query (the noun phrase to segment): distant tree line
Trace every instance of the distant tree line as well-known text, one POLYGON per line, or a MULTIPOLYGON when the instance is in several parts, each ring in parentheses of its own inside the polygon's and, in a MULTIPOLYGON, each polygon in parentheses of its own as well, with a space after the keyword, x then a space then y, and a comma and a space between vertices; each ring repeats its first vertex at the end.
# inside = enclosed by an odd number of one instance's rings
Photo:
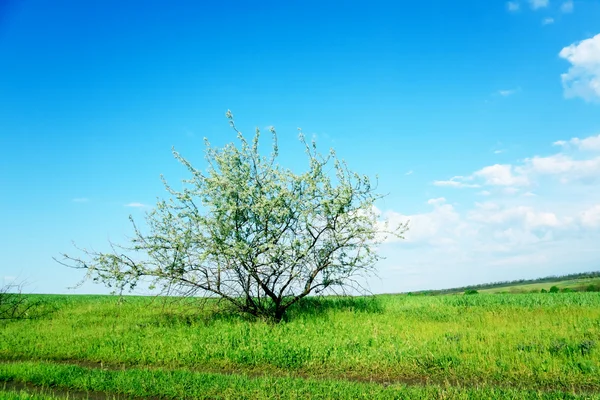
POLYGON ((542 283, 557 282, 566 280, 583 279, 596 278, 600 277, 600 271, 593 272, 588 272, 555 276, 557 275, 533 279, 524 279, 509 281, 503 281, 481 284, 438 290, 428 290, 413 292, 410 293, 414 294, 441 295, 445 294, 460 293, 467 291, 476 290, 489 289, 501 287, 522 285, 531 284, 542 283))

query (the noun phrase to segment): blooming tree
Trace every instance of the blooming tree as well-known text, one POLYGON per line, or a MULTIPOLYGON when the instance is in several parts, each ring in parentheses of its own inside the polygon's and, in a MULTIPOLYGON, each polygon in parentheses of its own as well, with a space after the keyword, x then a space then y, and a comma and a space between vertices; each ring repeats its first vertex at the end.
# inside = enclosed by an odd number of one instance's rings
POLYGON ((183 190, 176 190, 162 178, 171 198, 158 202, 155 208, 146 214, 147 234, 130 218, 135 232, 128 246, 114 246, 111 253, 85 251, 86 258, 77 258, 63 254, 69 266, 87 270, 86 277, 119 289, 133 289, 141 279, 151 279, 154 287, 171 294, 217 297, 225 300, 241 312, 279 322, 288 308, 306 296, 362 288, 359 277, 373 273, 376 261, 381 258, 375 249, 390 234, 400 237, 407 229, 406 223, 390 231, 385 221, 380 221, 373 204, 381 195, 376 194, 368 177, 350 171, 344 161, 340 161, 332 149, 326 157, 317 152, 316 142, 307 143, 301 131, 299 137, 308 157, 309 167, 305 173, 297 174, 275 163, 278 156, 277 134, 272 127, 272 151, 269 158, 259 154, 259 128, 250 144, 235 126, 232 114, 228 111, 226 115, 239 140, 239 148, 231 143, 220 149, 213 148, 205 138, 208 167, 204 173, 173 149, 173 154, 189 171, 191 178, 184 181, 183 190))

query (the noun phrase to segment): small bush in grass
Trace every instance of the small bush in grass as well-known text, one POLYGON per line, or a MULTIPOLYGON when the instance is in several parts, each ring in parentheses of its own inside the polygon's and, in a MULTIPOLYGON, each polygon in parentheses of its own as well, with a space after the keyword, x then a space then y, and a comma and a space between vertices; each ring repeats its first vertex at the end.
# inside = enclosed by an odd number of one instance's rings
POLYGON ((465 295, 472 295, 479 294, 479 292, 477 290, 473 289, 469 289, 464 292, 465 295))
POLYGON ((582 355, 586 355, 589 354, 596 345, 596 342, 593 340, 585 340, 579 344, 579 351, 580 349, 582 355))
POLYGON ((552 286, 549 291, 551 293, 557 293, 561 290, 556 286, 552 286))

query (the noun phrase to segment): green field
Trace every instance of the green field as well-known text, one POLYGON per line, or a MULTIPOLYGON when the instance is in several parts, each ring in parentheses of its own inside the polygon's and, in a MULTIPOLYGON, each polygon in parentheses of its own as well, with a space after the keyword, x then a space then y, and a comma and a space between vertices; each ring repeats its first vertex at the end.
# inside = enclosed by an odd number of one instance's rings
POLYGON ((199 312, 191 300, 167 303, 153 298, 128 297, 122 302, 112 296, 43 296, 51 313, 38 319, 5 322, 0 325, 0 386, 8 383, 0 399, 51 398, 345 398, 442 398, 489 399, 540 398, 600 398, 600 292, 493 294, 438 296, 387 295, 355 299, 337 298, 309 299, 291 311, 287 321, 274 325, 266 322, 249 320, 230 314, 214 305, 199 312), (31 388, 41 388, 46 391, 36 392, 31 388))

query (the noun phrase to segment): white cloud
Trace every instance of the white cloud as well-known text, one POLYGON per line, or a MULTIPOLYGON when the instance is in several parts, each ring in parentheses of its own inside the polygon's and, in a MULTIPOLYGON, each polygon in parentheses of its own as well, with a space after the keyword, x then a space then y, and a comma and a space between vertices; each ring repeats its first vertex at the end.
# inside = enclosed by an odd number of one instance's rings
POLYGON ((428 204, 433 206, 433 210, 427 213, 411 215, 405 215, 392 211, 383 212, 382 216, 389 221, 389 228, 392 229, 409 220, 409 229, 405 236, 405 240, 399 240, 393 237, 388 237, 387 243, 397 242, 406 243, 414 245, 422 245, 427 244, 437 246, 445 246, 454 244, 461 230, 466 225, 460 222, 460 217, 452 205, 445 204, 445 198, 429 199, 428 204))
POLYGON ((582 139, 576 137, 569 140, 570 141, 560 140, 555 142, 552 144, 556 146, 567 147, 571 145, 581 150, 592 151, 600 151, 600 133, 596 136, 592 136, 582 139))
POLYGON ((580 215, 580 220, 581 224, 585 227, 592 228, 596 228, 600 227, 600 203, 584 211, 580 215))
POLYGON ((549 0, 529 0, 531 8, 535 10, 547 7, 549 3, 549 0))
POLYGON ((539 212, 528 206, 518 206, 507 208, 502 207, 496 203, 490 202, 484 203, 476 203, 476 208, 468 213, 468 218, 472 221, 495 225, 512 224, 523 227, 528 230, 539 227, 556 227, 561 225, 556 215, 551 212, 539 212))
POLYGON ((466 180, 471 180, 472 178, 465 177, 461 176, 456 176, 448 180, 437 180, 432 183, 437 186, 442 186, 460 188, 477 188, 481 186, 477 184, 472 184, 464 182, 466 180))
POLYGON ((502 192, 505 194, 509 195, 513 195, 519 192, 519 189, 514 187, 505 187, 502 192))
POLYGON ((527 177, 522 175, 515 175, 513 172, 513 167, 509 165, 494 164, 496 165, 489 166, 477 171, 472 175, 483 178, 487 185, 498 186, 521 186, 529 184, 527 177))
POLYGON ((90 200, 87 198, 76 198, 72 199, 73 202, 80 203, 87 202, 90 200))
POLYGON ((466 185, 484 187, 474 192, 470 203, 468 193, 460 193, 460 206, 454 204, 451 194, 427 200, 428 210, 410 216, 389 210, 381 214, 390 220, 391 227, 409 221, 409 230, 405 235, 405 240, 390 240, 381 248, 387 258, 380 266, 387 292, 457 286, 466 284, 587 271, 597 267, 600 254, 600 185, 590 185, 595 180, 600 183, 600 154, 591 152, 597 150, 597 136, 567 139, 555 142, 557 153, 548 155, 535 155, 513 163, 490 165, 466 176, 456 176, 446 181, 436 181, 438 186, 459 187, 466 185), (404 273, 406 271, 421 271, 410 276, 408 284, 404 273))
MULTIPOLYGON (((566 154, 562 152, 548 156, 536 156, 524 159, 521 163, 515 166, 510 164, 496 164, 485 167, 468 176, 456 176, 448 180, 437 180, 432 183, 437 186, 453 187, 457 188, 468 187, 474 188, 483 186, 497 186, 506 188, 495 192, 507 195, 512 195, 518 193, 520 187, 532 186, 541 176, 549 176, 555 178, 561 183, 579 182, 588 184, 600 181, 600 155, 591 157, 583 151, 600 152, 600 135, 580 139, 576 137, 569 140, 556 140, 553 145, 565 148, 573 148, 579 152, 566 154)), ((489 191, 485 190, 477 194, 488 195, 489 191)))
POLYGON ((549 17, 542 19, 542 25, 546 25, 553 24, 555 22, 553 18, 549 17))
POLYGON ((140 208, 144 208, 149 207, 149 206, 142 203, 136 202, 132 202, 125 205, 127 207, 140 208))
POLYGON ((413 174, 413 170, 410 170, 404 174, 406 175, 409 176, 407 175, 412 175, 413 174))
POLYGON ((573 12, 574 6, 574 5, 573 1, 570 0, 563 3, 562 4, 560 8, 561 12, 565 13, 569 13, 573 12))
POLYGON ((547 175, 558 177, 561 183, 566 183, 576 181, 593 182, 600 178, 600 156, 589 159, 577 160, 564 154, 559 153, 551 156, 543 157, 537 156, 526 160, 527 167, 524 168, 532 174, 547 175))
POLYGON ((436 198, 428 200, 427 203, 427 204, 434 205, 438 205, 442 204, 446 202, 446 199, 443 197, 439 197, 441 198, 436 198))
POLYGON ((588 101, 596 100, 600 100, 600 33, 593 37, 570 45, 562 49, 559 54, 560 57, 570 62, 571 66, 568 72, 561 75, 564 93, 567 98, 580 97, 588 101))
POLYGON ((512 12, 515 12, 519 10, 520 8, 520 6, 518 2, 512 1, 510 1, 506 3, 507 5, 507 9, 512 12))

